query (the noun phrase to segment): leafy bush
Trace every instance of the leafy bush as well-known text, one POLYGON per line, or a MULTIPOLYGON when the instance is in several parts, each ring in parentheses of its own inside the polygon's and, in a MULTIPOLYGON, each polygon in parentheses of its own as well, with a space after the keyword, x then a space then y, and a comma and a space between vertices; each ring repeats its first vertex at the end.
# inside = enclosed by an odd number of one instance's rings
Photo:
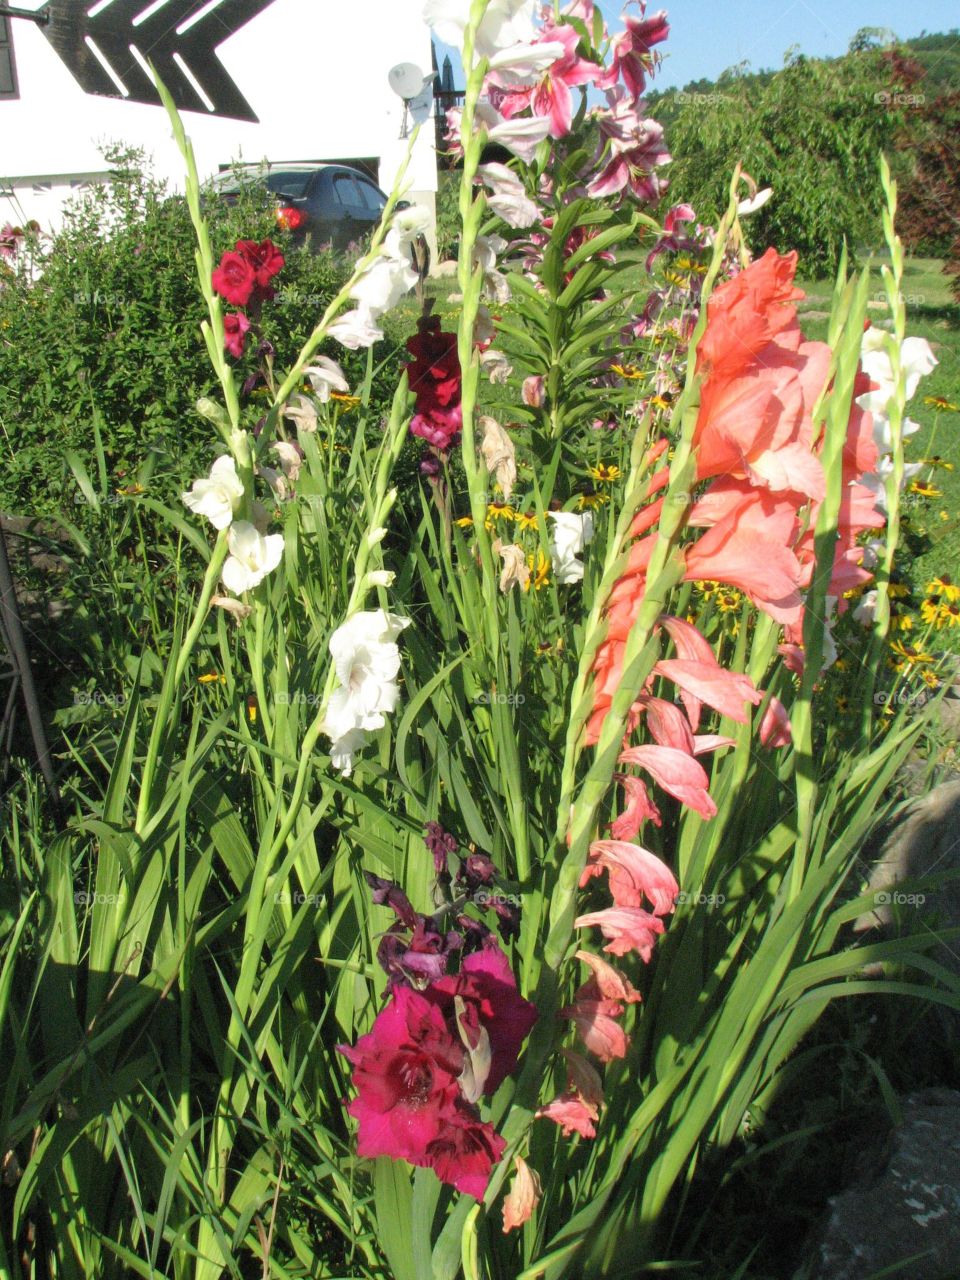
MULTIPOLYGON (((93 474, 100 440, 110 485, 131 481, 145 462, 155 491, 168 498, 209 463, 209 435, 195 409, 197 398, 210 394, 214 386, 200 330, 205 308, 196 291, 193 236, 185 201, 152 176, 140 152, 113 148, 105 153, 113 167, 111 181, 74 203, 59 234, 47 243, 34 237, 0 287, 0 420, 8 457, 0 479, 0 509, 30 514, 51 514, 63 506, 67 456, 74 453, 93 474)), ((263 317, 275 347, 292 359, 349 273, 349 264, 326 251, 316 255, 284 245, 266 194, 246 191, 234 205, 211 201, 208 213, 215 252, 231 248, 237 239, 273 237, 288 257, 274 302, 268 303, 263 317)), ((383 343, 389 367, 373 388, 372 405, 384 407, 396 367, 383 343)), ((366 353, 342 361, 349 378, 364 378, 366 353)), ((256 344, 250 344, 240 368, 252 374, 256 368, 256 344)), ((246 399, 255 422, 258 402, 254 394, 246 399)), ((71 479, 66 488, 67 501, 77 496, 71 479)))
POLYGON ((701 221, 715 222, 726 201, 730 171, 738 160, 761 186, 772 186, 776 197, 750 220, 749 233, 754 250, 787 243, 798 250, 806 272, 833 274, 845 239, 852 246, 874 246, 881 236, 878 215, 881 199, 875 159, 879 150, 888 150, 903 117, 893 63, 881 50, 869 49, 829 63, 797 57, 770 78, 726 73, 709 92, 682 91, 657 100, 655 109, 667 126, 667 138, 674 160, 670 173, 672 194, 693 204, 701 221))

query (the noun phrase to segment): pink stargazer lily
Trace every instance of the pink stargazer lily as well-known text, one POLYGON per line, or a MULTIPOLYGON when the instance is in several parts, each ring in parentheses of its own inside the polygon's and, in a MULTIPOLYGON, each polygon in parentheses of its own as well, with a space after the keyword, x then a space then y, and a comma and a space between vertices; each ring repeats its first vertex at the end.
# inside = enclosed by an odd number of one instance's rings
MULTIPOLYGON (((580 38, 579 33, 570 25, 556 25, 551 21, 542 29, 541 42, 561 45, 563 51, 548 68, 543 76, 535 85, 513 89, 503 100, 500 109, 508 120, 530 106, 534 116, 549 119, 549 135, 556 139, 562 138, 570 132, 572 121, 572 101, 571 88, 590 83, 602 69, 598 65, 579 57, 577 50, 580 38)), ((490 82, 501 87, 507 87, 501 73, 493 72, 489 78, 490 82)))
POLYGON ((598 116, 602 149, 597 158, 598 163, 608 154, 606 162, 598 175, 588 185, 588 193, 595 197, 615 194, 627 188, 641 200, 652 201, 659 199, 664 185, 654 171, 671 159, 664 140, 663 129, 655 120, 642 118, 638 112, 638 103, 629 100, 622 90, 610 90, 607 95, 611 110, 598 116))
POLYGON ((636 99, 643 93, 648 73, 652 72, 660 56, 651 52, 653 46, 667 40, 670 31, 666 10, 661 10, 648 17, 625 17, 625 30, 615 36, 612 43, 613 56, 609 69, 594 82, 598 89, 611 89, 621 77, 628 92, 636 99))
POLYGON ((607 870, 609 889, 617 907, 640 907, 645 899, 651 904, 654 914, 659 916, 672 912, 679 885, 669 868, 654 854, 631 842, 615 840, 597 840, 590 845, 587 863, 581 876, 580 887, 585 887, 591 878, 607 870))

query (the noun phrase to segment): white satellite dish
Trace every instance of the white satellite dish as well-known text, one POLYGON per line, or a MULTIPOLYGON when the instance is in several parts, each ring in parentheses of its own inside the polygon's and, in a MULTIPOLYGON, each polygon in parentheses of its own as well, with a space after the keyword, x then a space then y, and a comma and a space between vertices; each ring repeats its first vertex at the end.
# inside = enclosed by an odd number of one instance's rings
POLYGON ((421 94, 426 85, 433 79, 432 75, 426 77, 419 66, 412 63, 399 63, 388 72, 388 79, 391 89, 402 99, 406 102, 410 102, 421 94))
POLYGON ((393 67, 388 73, 388 81, 391 88, 404 102, 404 113, 400 137, 405 138, 408 133, 408 112, 416 123, 421 123, 429 117, 432 104, 432 87, 434 78, 433 74, 425 75, 418 65, 411 63, 401 63, 393 67))

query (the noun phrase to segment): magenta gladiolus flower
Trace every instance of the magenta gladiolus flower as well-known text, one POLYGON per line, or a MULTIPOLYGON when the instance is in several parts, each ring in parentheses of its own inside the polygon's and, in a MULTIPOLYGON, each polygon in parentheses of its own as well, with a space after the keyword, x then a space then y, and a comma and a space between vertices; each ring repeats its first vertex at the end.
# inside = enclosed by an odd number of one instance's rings
POLYGON ((521 1045, 537 1020, 537 1008, 519 994, 509 960, 493 936, 489 934, 482 949, 466 957, 458 975, 445 976, 431 986, 423 995, 438 1002, 445 1012, 452 1015, 454 998, 459 996, 466 1004, 466 1012, 461 1021, 467 1028, 483 1028, 489 1034, 491 1053, 490 1069, 483 1092, 491 1096, 507 1076, 515 1069, 521 1045))
POLYGON ((448 1118, 441 1132, 427 1147, 428 1161, 440 1180, 479 1200, 483 1198, 493 1165, 499 1162, 506 1146, 505 1140, 488 1124, 473 1117, 467 1108, 461 1108, 448 1118))
POLYGON ((360 1038, 355 1046, 339 1046, 339 1050, 354 1066, 352 1079, 358 1095, 350 1104, 347 1111, 359 1121, 358 1154, 364 1157, 388 1156, 405 1159, 416 1165, 428 1166, 427 1147, 444 1132, 460 1095, 457 1079, 463 1068, 463 1047, 452 1035, 440 1010, 422 995, 407 987, 399 987, 377 1018, 370 1033, 360 1038))
POLYGON ((224 334, 224 346, 228 353, 236 358, 240 358, 243 353, 246 333, 250 330, 250 322, 243 312, 226 313, 223 320, 224 334))

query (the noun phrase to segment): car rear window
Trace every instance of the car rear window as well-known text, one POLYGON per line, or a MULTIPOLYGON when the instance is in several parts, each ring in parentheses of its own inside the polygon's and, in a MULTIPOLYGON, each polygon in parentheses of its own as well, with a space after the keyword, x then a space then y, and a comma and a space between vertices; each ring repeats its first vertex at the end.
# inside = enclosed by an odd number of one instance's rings
POLYGON ((305 196, 311 180, 314 175, 312 171, 271 171, 266 177, 266 186, 269 191, 297 198, 305 196))

